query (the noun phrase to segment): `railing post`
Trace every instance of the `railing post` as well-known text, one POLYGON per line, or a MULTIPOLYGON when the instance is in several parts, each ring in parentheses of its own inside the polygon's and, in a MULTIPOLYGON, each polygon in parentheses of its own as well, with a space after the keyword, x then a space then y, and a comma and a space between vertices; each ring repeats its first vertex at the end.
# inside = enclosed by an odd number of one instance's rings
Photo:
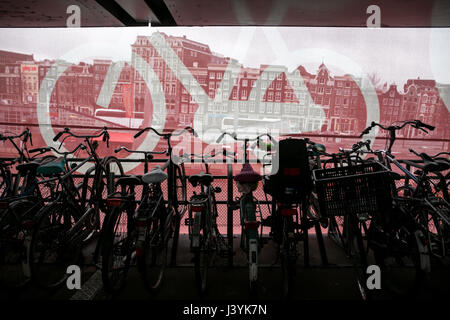
POLYGON ((233 209, 231 206, 233 199, 233 177, 232 164, 228 163, 227 166, 227 227, 228 249, 228 263, 231 268, 233 265, 233 209))

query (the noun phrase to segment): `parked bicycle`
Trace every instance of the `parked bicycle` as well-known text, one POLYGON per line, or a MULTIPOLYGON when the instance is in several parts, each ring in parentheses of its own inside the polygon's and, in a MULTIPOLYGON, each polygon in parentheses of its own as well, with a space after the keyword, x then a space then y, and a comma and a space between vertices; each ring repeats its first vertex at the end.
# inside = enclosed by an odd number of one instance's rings
POLYGON ((214 263, 217 256, 227 257, 228 253, 228 246, 227 242, 218 229, 217 222, 218 212, 216 198, 215 194, 222 191, 220 187, 214 187, 212 184, 214 180, 211 174, 210 175, 208 162, 213 158, 217 156, 215 152, 209 155, 185 154, 184 157, 194 162, 200 160, 206 169, 198 174, 189 175, 188 180, 193 187, 200 187, 200 193, 194 192, 193 196, 189 199, 189 215, 185 222, 189 229, 190 248, 194 255, 194 268, 196 288, 201 296, 207 291, 208 275, 208 270, 214 263))
MULTIPOLYGON (((105 233, 102 255, 102 277, 105 288, 109 293, 116 294, 122 290, 125 284, 132 254, 135 250, 138 269, 143 280, 145 288, 154 295, 161 286, 167 263, 168 251, 172 248, 172 263, 174 261, 181 218, 184 213, 186 197, 186 183, 183 163, 176 163, 170 139, 174 136, 178 136, 186 132, 196 135, 195 131, 189 126, 178 132, 161 133, 151 127, 140 130, 135 136, 135 139, 146 131, 151 131, 161 137, 167 142, 168 148, 165 152, 170 158, 161 167, 157 166, 141 177, 131 176, 120 178, 116 183, 121 186, 121 191, 108 195, 109 206, 113 208, 110 219, 105 227, 105 233), (135 186, 143 185, 141 200, 136 207, 135 186), (164 200, 162 184, 167 180, 167 201, 164 200), (163 171, 167 169, 167 173, 163 171)), ((146 159, 149 155, 157 152, 144 152, 146 159)))
POLYGON ((235 209, 239 208, 240 212, 241 236, 240 247, 246 253, 249 270, 249 287, 251 295, 256 295, 258 290, 258 257, 259 251, 262 245, 261 239, 262 233, 258 234, 258 230, 262 220, 262 217, 259 202, 253 195, 253 191, 255 191, 258 185, 258 182, 262 180, 262 176, 259 173, 255 172, 249 162, 248 147, 250 142, 258 142, 266 135, 273 144, 278 143, 268 134, 263 134, 253 138, 238 138, 235 133, 223 132, 215 142, 220 143, 226 134, 236 141, 243 142, 242 146, 243 150, 243 163, 241 171, 234 178, 241 196, 238 198, 239 204, 235 209))
POLYGON ((68 137, 83 139, 88 157, 79 163, 66 168, 66 159, 62 158, 44 165, 40 169, 42 173, 51 176, 47 181, 57 181, 57 197, 38 212, 30 244, 30 263, 31 277, 34 283, 43 288, 55 288, 62 284, 67 277, 67 267, 72 264, 77 264, 81 256, 81 249, 87 241, 97 234, 101 235, 101 226, 100 215, 101 211, 105 213, 104 224, 108 221, 108 208, 103 197, 104 191, 109 187, 114 186, 116 177, 123 175, 123 169, 117 158, 111 157, 100 159, 96 152, 96 143, 92 140, 100 137, 108 144, 109 136, 106 126, 98 133, 90 135, 81 135, 72 133, 68 127, 55 136, 53 140, 56 141, 64 135, 61 145, 68 137), (90 161, 94 162, 94 169, 88 170, 85 180, 89 178, 90 172, 94 171, 93 181, 91 186, 84 185, 81 195, 74 182, 73 174, 84 165, 90 161), (88 189, 90 194, 88 198, 85 197, 88 189))

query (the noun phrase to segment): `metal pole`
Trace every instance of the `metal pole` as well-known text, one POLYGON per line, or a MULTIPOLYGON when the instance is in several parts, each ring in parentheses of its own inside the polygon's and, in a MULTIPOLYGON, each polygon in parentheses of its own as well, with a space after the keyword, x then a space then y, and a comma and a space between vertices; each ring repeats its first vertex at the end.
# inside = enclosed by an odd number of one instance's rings
POLYGON ((233 179, 232 164, 228 163, 227 166, 227 198, 228 202, 227 207, 227 226, 228 248, 228 263, 231 268, 233 265, 233 209, 231 208, 231 204, 233 200, 233 179))

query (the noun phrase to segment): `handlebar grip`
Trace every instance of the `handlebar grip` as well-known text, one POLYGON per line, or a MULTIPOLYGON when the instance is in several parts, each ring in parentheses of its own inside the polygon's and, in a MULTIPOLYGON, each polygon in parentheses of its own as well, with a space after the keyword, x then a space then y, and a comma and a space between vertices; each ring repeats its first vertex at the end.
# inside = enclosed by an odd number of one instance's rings
POLYGON ((218 138, 216 141, 216 143, 220 143, 225 135, 225 133, 222 133, 218 138))
POLYGON ((30 150, 29 149, 29 153, 41 152, 42 153, 50 151, 50 148, 49 147, 46 147, 42 148, 37 148, 30 150))
POLYGON ((191 133, 195 136, 193 137, 198 137, 198 135, 192 127, 188 126, 183 129, 190 131, 191 131, 191 133))
POLYGON ((133 136, 135 137, 133 138, 138 138, 141 134, 147 130, 146 128, 141 130, 133 136))
POLYGON ((435 128, 435 126, 429 125, 424 123, 419 120, 417 120, 418 125, 425 128, 430 129, 428 130, 433 131, 435 128))
POLYGON ((122 147, 119 147, 115 149, 114 152, 117 153, 122 150, 122 147))
POLYGON ((58 133, 53 139, 54 143, 55 142, 61 137, 64 132, 65 134, 65 131, 62 131, 58 133))

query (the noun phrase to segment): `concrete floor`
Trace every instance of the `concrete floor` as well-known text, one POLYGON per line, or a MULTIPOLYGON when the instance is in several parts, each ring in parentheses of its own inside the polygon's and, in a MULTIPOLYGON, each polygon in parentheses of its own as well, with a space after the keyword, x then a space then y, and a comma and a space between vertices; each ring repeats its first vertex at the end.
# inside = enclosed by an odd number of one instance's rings
MULTIPOLYGON (((207 294, 201 298, 196 291, 194 280, 194 271, 187 235, 181 235, 177 259, 177 266, 167 268, 164 277, 164 282, 157 296, 152 296, 145 290, 135 266, 131 266, 127 280, 127 284, 120 295, 112 297, 102 290, 101 272, 93 266, 85 265, 82 269, 82 289, 74 292, 65 288, 61 288, 52 292, 38 289, 31 285, 17 292, 10 292, 0 291, 0 299, 21 300, 25 299, 38 300, 133 300, 150 299, 160 301, 245 301, 250 298, 248 287, 248 271, 244 254, 239 248, 239 235, 234 238, 234 246, 236 253, 233 259, 234 263, 233 268, 228 266, 226 258, 218 258, 215 265, 209 272, 207 294)), ((353 261, 345 256, 342 249, 324 235, 324 239, 329 265, 323 267, 315 235, 310 235, 310 267, 304 267, 301 242, 295 281, 295 286, 292 299, 297 301, 326 300, 351 301, 362 301, 356 278, 358 269, 354 267, 353 261)), ((262 301, 282 301, 281 270, 278 264, 273 265, 276 249, 270 240, 260 252, 260 257, 258 299, 262 301)), ((417 299, 450 299, 450 268, 436 267, 433 273, 433 278, 429 279, 427 286, 412 296, 417 299)), ((398 295, 390 290, 384 289, 372 291, 372 299, 377 300, 385 300, 411 298, 411 296, 398 295)), ((411 270, 410 268, 399 268, 396 276, 406 279, 411 270)), ((83 250, 86 257, 85 262, 88 263, 95 242, 83 250)), ((374 263, 370 256, 369 263, 374 263)))

